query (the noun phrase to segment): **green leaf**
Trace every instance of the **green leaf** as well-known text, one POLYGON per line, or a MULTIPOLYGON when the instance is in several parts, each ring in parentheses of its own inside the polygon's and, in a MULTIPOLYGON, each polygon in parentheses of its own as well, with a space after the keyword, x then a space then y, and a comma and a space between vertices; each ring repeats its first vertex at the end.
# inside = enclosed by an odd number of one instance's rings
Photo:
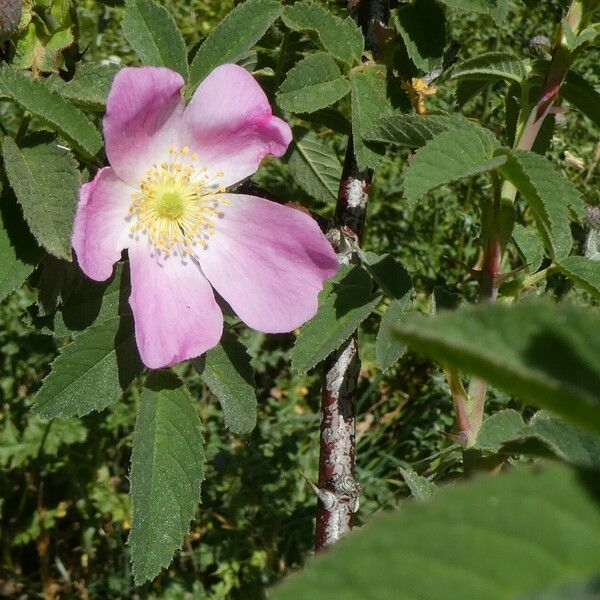
POLYGON ((412 469, 399 467, 401 474, 409 488, 413 497, 419 502, 426 502, 432 499, 437 494, 438 488, 426 478, 419 475, 412 469))
POLYGON ((505 409, 495 413, 483 421, 482 425, 477 438, 477 448, 497 452, 506 441, 517 439, 521 436, 523 430, 526 426, 520 413, 512 409, 505 409))
POLYGON ((473 124, 469 127, 445 132, 438 135, 417 151, 404 171, 404 193, 409 203, 413 203, 426 193, 442 185, 497 168, 507 161, 507 157, 503 155, 495 156, 494 151, 500 146, 492 133, 483 128, 473 124))
POLYGON ((225 333, 219 345, 212 349, 194 363, 202 379, 219 401, 222 407, 226 426, 235 433, 241 435, 248 434, 256 427, 257 413, 257 402, 254 390, 254 372, 250 364, 250 358, 244 346, 231 334, 225 333))
POLYGON ((441 313, 434 318, 409 314, 398 326, 398 336, 416 350, 450 366, 485 379, 492 385, 535 405, 547 408, 584 427, 600 431, 600 337, 589 334, 600 327, 600 316, 597 312, 569 306, 556 307, 547 302, 530 299, 513 306, 499 304, 462 307, 457 311, 441 313))
POLYGON ((507 18, 511 7, 511 0, 496 0, 496 7, 492 9, 491 14, 495 24, 499 27, 505 24, 507 18))
POLYGON ((71 46, 74 42, 74 37, 71 27, 55 31, 48 40, 45 45, 45 50, 37 66, 41 72, 57 72, 63 61, 61 55, 62 51, 71 46))
POLYGON ((14 69, 30 69, 34 72, 56 73, 63 64, 62 51, 74 43, 74 36, 70 25, 50 33, 41 20, 35 19, 15 38, 15 55, 11 64, 14 69))
POLYGON ((554 454, 561 459, 583 468, 600 469, 600 437, 578 428, 555 417, 543 410, 538 411, 526 425, 520 414, 512 409, 507 409, 494 414, 483 422, 477 441, 477 448, 498 452, 501 448, 508 453, 528 453, 527 447, 522 445, 529 439, 535 439, 541 442, 554 454))
POLYGON ((13 139, 7 136, 2 142, 2 150, 7 176, 21 206, 26 220, 37 241, 54 256, 71 261, 71 235, 81 182, 76 162, 68 151, 58 147, 55 141, 43 141, 35 146, 18 148, 13 139))
POLYGON ((393 21, 404 42, 408 55, 419 70, 427 72, 441 66, 446 42, 446 22, 443 10, 435 0, 416 0, 412 3, 402 5, 392 12, 393 21))
POLYGON ((306 598, 306 589, 310 590, 310 600, 329 600, 334 597, 349 600, 405 600, 419 598, 430 600, 506 600, 524 597, 553 585, 597 574, 600 569, 600 512, 597 500, 598 479, 557 465, 543 470, 514 470, 505 475, 480 477, 469 482, 443 488, 426 504, 405 501, 399 513, 379 515, 324 553, 309 561, 304 570, 292 576, 271 593, 273 600, 298 600, 306 598))
POLYGON ((21 434, 11 420, 8 413, 5 418, 4 427, 0 434, 0 465, 14 469, 22 467, 41 453, 48 456, 55 456, 61 446, 84 442, 87 434, 87 428, 78 420, 74 419, 70 420, 56 421, 50 424, 36 416, 28 417, 26 427, 21 434))
POLYGON ((364 40, 360 29, 351 17, 342 19, 334 15, 323 7, 312 2, 305 0, 285 7, 282 18, 286 26, 293 31, 315 31, 324 49, 339 60, 351 66, 360 61, 363 52, 364 40))
POLYGON ((242 4, 236 7, 210 34, 199 49, 195 56, 190 69, 190 82, 193 88, 204 79, 208 73, 221 64, 237 61, 257 42, 280 15, 283 9, 282 5, 276 0, 248 0, 242 4))
POLYGON ((448 8, 457 10, 462 12, 477 13, 489 14, 495 5, 489 0, 441 0, 448 8))
POLYGON ((180 73, 187 81, 189 73, 187 61, 187 52, 183 38, 174 21, 167 10, 152 0, 127 0, 122 23, 123 34, 131 46, 145 65, 168 67, 180 73))
POLYGON ((54 360, 50 374, 44 379, 42 387, 35 397, 34 412, 45 418, 62 418, 84 415, 92 411, 100 411, 119 399, 122 393, 141 370, 134 338, 133 324, 131 320, 117 315, 87 329, 75 337, 74 341, 61 351, 60 355, 54 360))
POLYGON ((6 96, 44 121, 88 156, 95 156, 102 148, 102 139, 97 129, 85 115, 57 93, 52 91, 39 82, 28 77, 24 74, 16 71, 5 65, 0 68, 0 96, 6 96))
POLYGON ((128 542, 131 552, 133 577, 137 586, 153 578, 170 563, 175 552, 181 547, 200 500, 201 483, 204 477, 204 446, 199 419, 191 399, 179 380, 169 372, 155 372, 149 376, 140 402, 134 431, 131 470, 132 526, 128 542))
POLYGON ((57 77, 48 78, 45 83, 71 102, 87 110, 100 111, 105 111, 106 102, 114 77, 121 68, 116 65, 82 64, 73 79, 67 83, 57 77))
POLYGON ((544 590, 519 598, 521 600, 597 600, 600 587, 600 581, 596 573, 596 575, 545 587, 544 590))
POLYGON ((449 130, 470 128, 471 124, 465 119, 457 116, 437 115, 419 115, 412 113, 395 112, 391 114, 385 115, 375 122, 373 128, 365 132, 365 139, 389 143, 409 148, 419 148, 441 133, 449 130))
POLYGON ((34 238, 30 233, 14 198, 5 191, 0 198, 0 303, 4 300, 9 294, 19 287, 34 270, 40 258, 40 252, 34 238))
POLYGON ((544 258, 544 245, 537 230, 532 227, 527 227, 516 223, 513 229, 512 236, 523 261, 526 266, 526 271, 531 274, 537 272, 541 266, 544 258))
POLYGON ((375 127, 381 115, 392 111, 397 100, 395 96, 391 97, 386 76, 385 68, 380 65, 372 65, 363 68, 362 70, 351 73, 351 104, 352 126, 354 149, 359 169, 373 168, 377 166, 385 152, 385 148, 380 145, 374 145, 366 146, 365 141, 375 127))
POLYGON ((342 345, 352 334, 363 320, 367 318, 380 300, 380 296, 373 296, 371 280, 366 272, 358 267, 341 268, 336 277, 328 282, 319 297, 320 305, 316 316, 303 327, 290 354, 293 369, 299 372, 306 372, 342 345))
POLYGON ((568 256, 557 262, 558 269, 564 274, 573 280, 578 285, 584 288, 597 298, 600 298, 600 261, 594 261, 582 256, 568 256))
POLYGON ((500 167, 500 173, 515 186, 530 206, 540 233, 548 250, 554 258, 560 258, 569 254, 572 244, 572 238, 570 230, 570 209, 581 219, 585 214, 585 205, 574 185, 555 171, 547 159, 533 152, 525 151, 517 151, 509 156, 505 164, 500 167))
POLYGON ((285 80, 280 87, 277 93, 277 102, 282 110, 299 113, 310 113, 328 106, 336 102, 346 95, 350 89, 350 85, 331 56, 325 53, 316 53, 308 56, 301 61, 289 71, 285 80))
POLYGON ((306 193, 315 199, 325 203, 336 202, 338 189, 342 171, 342 167, 333 149, 321 141, 313 131, 302 128, 294 128, 294 145, 289 157, 289 168, 294 179, 306 193))
POLYGON ((451 79, 489 80, 498 79, 502 79, 521 83, 526 76, 526 72, 522 62, 518 57, 506 52, 490 52, 481 54, 463 61, 452 67, 448 74, 451 79))
POLYGON ((579 75, 571 71, 568 74, 565 81, 561 87, 560 93, 563 98, 587 117, 596 125, 600 127, 600 94, 595 87, 579 75))
POLYGON ((538 411, 531 419, 522 435, 529 437, 534 437, 545 443, 558 457, 566 461, 584 468, 600 469, 600 437, 590 433, 554 417, 545 411, 538 411))
POLYGON ((412 303, 409 293, 402 300, 393 299, 383 316, 381 322, 376 339, 376 358, 378 367, 383 371, 385 371, 395 364, 402 356, 405 352, 407 347, 395 334, 395 328, 397 325, 407 313, 412 303))

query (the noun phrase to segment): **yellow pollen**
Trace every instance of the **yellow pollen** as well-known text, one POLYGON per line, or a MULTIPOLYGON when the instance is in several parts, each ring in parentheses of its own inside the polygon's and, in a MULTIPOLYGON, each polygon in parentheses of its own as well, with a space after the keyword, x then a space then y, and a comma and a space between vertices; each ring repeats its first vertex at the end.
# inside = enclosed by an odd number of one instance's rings
MULTIPOLYGON (((231 201, 219 195, 226 189, 222 185, 217 187, 208 176, 204 175, 205 167, 196 168, 190 161, 199 159, 195 152, 190 157, 188 145, 178 150, 172 143, 168 148, 169 160, 160 164, 154 163, 152 168, 147 170, 145 179, 140 183, 139 190, 133 194, 133 201, 130 212, 135 221, 131 229, 132 234, 147 234, 149 240, 156 249, 166 254, 174 251, 182 256, 193 255, 198 247, 206 248, 208 244, 207 240, 214 234, 218 219, 224 216, 218 208, 220 204, 226 205, 231 201)), ((224 173, 218 172, 216 177, 222 177, 224 173)))

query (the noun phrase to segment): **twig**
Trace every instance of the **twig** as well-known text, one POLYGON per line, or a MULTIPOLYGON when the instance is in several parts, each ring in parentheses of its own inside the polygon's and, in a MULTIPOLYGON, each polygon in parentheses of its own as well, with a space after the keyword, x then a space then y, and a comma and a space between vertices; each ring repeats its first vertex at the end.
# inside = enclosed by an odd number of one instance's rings
MULTIPOLYGON (((315 549, 318 553, 337 541, 352 528, 354 513, 358 510, 360 486, 355 480, 355 432, 356 396, 360 366, 356 333, 325 360, 322 385, 322 418, 320 432, 320 451, 317 512, 315 536, 315 549)), ((328 233, 338 252, 338 259, 342 265, 349 262, 353 251, 362 241, 364 224, 373 170, 359 171, 354 153, 352 136, 349 136, 334 220, 334 228, 328 233)), ((367 49, 377 54, 378 42, 374 29, 387 21, 387 2, 383 0, 364 0, 359 7, 358 20, 365 36, 367 49)))

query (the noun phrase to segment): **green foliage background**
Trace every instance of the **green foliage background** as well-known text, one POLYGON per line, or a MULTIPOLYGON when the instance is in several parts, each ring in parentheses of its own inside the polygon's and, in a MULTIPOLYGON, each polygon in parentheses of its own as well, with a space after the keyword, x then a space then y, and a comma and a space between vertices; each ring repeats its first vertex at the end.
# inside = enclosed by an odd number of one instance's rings
MULTIPOLYGON (((32 290, 25 286, 0 304, 0 597, 33 597, 42 591, 43 580, 51 576, 62 598, 250 598, 264 598, 264 589, 301 564, 311 549, 315 499, 299 472, 314 480, 317 475, 319 375, 293 375, 288 364, 293 335, 266 336, 246 330, 242 336, 257 374, 258 426, 247 439, 227 432, 218 403, 189 366, 179 371, 197 398, 206 441, 207 469, 201 506, 183 548, 169 569, 155 581, 139 589, 133 588, 126 542, 130 519, 127 481, 134 419, 139 398, 135 385, 130 393, 100 414, 49 424, 30 413, 31 401, 58 350, 52 337, 39 328, 45 317, 32 290)), ((375 367, 376 322, 367 321, 361 332, 363 365, 358 406, 357 477, 363 488, 359 522, 381 509, 395 507, 409 492, 399 469, 409 466, 437 481, 454 478, 460 471, 460 453, 440 432, 450 431, 453 422, 451 397, 440 371, 428 361, 410 352, 383 376, 375 367)), ((435 286, 468 298, 476 296, 476 285, 466 279, 462 263, 474 264, 478 251, 479 212, 475 200, 487 183, 483 177, 446 187, 428 196, 415 211, 407 210, 401 196, 400 173, 405 157, 402 152, 388 158, 376 173, 366 231, 365 249, 396 256, 410 273, 424 309, 435 286)), ((489 16, 451 17, 450 34, 462 44, 463 58, 498 48, 527 56, 529 39, 536 34, 551 36, 563 10, 560 2, 511 2, 509 23, 498 29, 489 16)), ((549 157, 575 183, 589 205, 600 204, 600 169, 590 167, 599 143, 594 125, 569 112, 550 143, 549 157), (567 151, 584 160, 583 171, 564 159, 567 151)), ((120 30, 122 7, 88 0, 77 2, 84 61, 136 64, 136 59, 120 30)), ((232 8, 233 1, 175 0, 164 2, 183 33, 188 49, 193 49, 232 8)), ((334 204, 311 200, 293 181, 284 161, 267 161, 256 179, 282 197, 331 214, 334 204)), ((499 82, 465 106, 464 114, 502 125, 506 85, 499 82)), ((282 35, 272 30, 262 42, 255 70, 273 63, 282 35)), ((455 105, 455 87, 446 83, 431 102, 432 107, 451 110, 455 105)), ((504 395, 494 391, 486 410, 510 407, 529 415, 530 411, 504 395)), ((342 159, 345 137, 304 122, 320 134, 342 159)), ((598 84, 598 52, 595 48, 577 68, 598 84)), ((572 285, 560 274, 548 279, 548 293, 562 297, 572 285)), ((0 119, 8 129, 15 127, 12 105, 0 102, 0 119)), ((572 292, 582 303, 591 301, 584 292, 572 292)), ((268 88, 273 78, 267 74, 261 82, 268 88)), ((275 78, 289 66, 278 64, 275 78)))

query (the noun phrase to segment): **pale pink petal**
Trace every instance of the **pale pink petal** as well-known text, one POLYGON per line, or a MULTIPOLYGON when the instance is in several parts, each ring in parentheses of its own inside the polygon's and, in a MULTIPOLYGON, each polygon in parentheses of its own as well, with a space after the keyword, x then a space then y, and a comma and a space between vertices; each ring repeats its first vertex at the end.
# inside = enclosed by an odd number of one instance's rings
POLYGON ((103 123, 107 157, 118 176, 137 188, 154 161, 160 163, 168 154, 168 146, 172 143, 177 144, 177 133, 184 107, 184 102, 180 90, 184 84, 183 78, 177 73, 167 68, 149 67, 130 67, 122 69, 116 76, 107 100, 107 110, 103 123))
POLYGON ((76 253, 79 264, 86 275, 97 281, 103 281, 111 276, 114 263, 120 258, 122 250, 130 244, 128 216, 134 190, 129 186, 117 178, 112 168, 103 168, 98 171, 94 180, 81 186, 72 239, 72 245, 76 253))
POLYGON ((317 296, 325 280, 335 275, 338 264, 331 246, 313 219, 299 210, 279 205, 258 197, 225 193, 231 204, 219 206, 225 216, 217 221, 215 233, 209 238, 207 248, 198 252, 199 260, 206 277, 246 324, 260 331, 273 333, 291 331, 311 318, 317 311, 317 296))
POLYGON ((267 97, 251 74, 235 64, 225 64, 213 70, 199 86, 183 115, 183 135, 188 134, 187 143, 199 156, 199 162, 208 166, 210 176, 222 170, 223 176, 218 178, 217 184, 229 186, 253 174, 264 157, 270 154, 278 157, 284 154, 292 138, 290 127, 278 117, 273 116, 267 97))
POLYGON ((129 301, 134 315, 136 341, 143 363, 150 368, 161 368, 199 355, 218 344, 222 334, 223 322, 222 313, 215 300, 212 288, 196 263, 190 260, 183 264, 178 256, 171 256, 158 261, 146 239, 142 238, 131 246, 129 250, 131 277, 131 293, 129 301))

